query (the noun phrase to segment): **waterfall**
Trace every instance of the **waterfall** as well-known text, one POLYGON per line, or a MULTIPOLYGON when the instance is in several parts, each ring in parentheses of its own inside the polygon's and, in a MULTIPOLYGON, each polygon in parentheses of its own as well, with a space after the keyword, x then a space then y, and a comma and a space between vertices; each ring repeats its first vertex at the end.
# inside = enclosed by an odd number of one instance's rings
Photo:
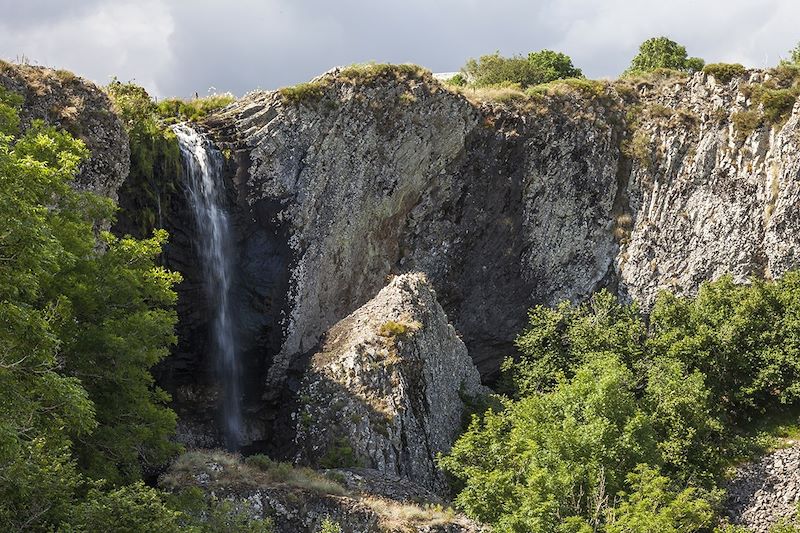
POLYGON ((197 247, 202 265, 203 280, 210 311, 210 354, 215 364, 221 392, 224 437, 227 449, 237 449, 240 443, 242 434, 242 421, 240 399, 240 375, 230 298, 233 267, 233 247, 229 216, 223 209, 224 197, 221 185, 222 155, 205 137, 185 124, 177 124, 173 129, 178 139, 183 161, 191 208, 195 217, 198 237, 197 247))

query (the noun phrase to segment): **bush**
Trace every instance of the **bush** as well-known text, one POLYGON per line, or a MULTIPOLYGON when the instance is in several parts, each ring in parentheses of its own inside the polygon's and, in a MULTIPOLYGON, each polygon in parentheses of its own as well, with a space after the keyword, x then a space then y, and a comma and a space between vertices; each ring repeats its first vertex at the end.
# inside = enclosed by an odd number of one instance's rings
POLYGON ((583 77, 580 69, 574 67, 570 58, 562 53, 546 50, 533 52, 526 56, 515 56, 508 58, 502 56, 498 53, 481 56, 478 60, 470 59, 462 69, 463 76, 470 85, 477 87, 493 86, 504 83, 516 83, 522 88, 561 79, 583 77))
POLYGON ((702 68, 703 72, 714 77, 719 83, 729 83, 732 79, 743 76, 748 71, 742 64, 712 63, 714 64, 709 64, 702 68))
POLYGON ((563 381, 550 393, 533 395, 516 402, 507 402, 503 413, 487 412, 481 421, 476 417, 468 430, 454 445, 450 455, 440 461, 439 465, 465 485, 456 498, 456 505, 478 519, 497 525, 500 531, 553 531, 560 522, 560 517, 577 516, 591 518, 597 500, 623 489, 625 474, 641 463, 649 463, 658 459, 654 432, 647 417, 638 406, 634 393, 636 380, 630 370, 611 354, 599 354, 595 359, 581 366, 571 381, 563 381))
POLYGON ((648 39, 641 44, 637 55, 633 59, 625 74, 634 74, 653 71, 662 68, 690 72, 696 72, 703 68, 704 62, 701 58, 688 57, 685 47, 663 36, 648 39))
POLYGON ((117 227, 123 228, 123 232, 140 238, 150 235, 154 229, 163 227, 158 213, 170 213, 171 198, 181 193, 179 182, 182 175, 182 163, 179 146, 176 136, 165 124, 166 108, 159 108, 143 88, 132 83, 123 83, 115 79, 106 89, 129 136, 130 154, 130 172, 121 189, 119 195, 123 202, 118 216, 117 227))
POLYGON ((735 136, 737 141, 742 142, 758 128, 763 124, 763 115, 759 109, 752 109, 748 110, 740 111, 734 113, 731 118, 734 126, 735 136))
POLYGON ((167 124, 178 122, 190 121, 195 122, 199 121, 211 114, 231 104, 235 99, 233 95, 229 93, 211 95, 204 97, 187 100, 176 98, 163 100, 157 104, 156 110, 159 117, 167 124))
POLYGON ((619 494, 620 501, 616 507, 607 511, 607 521, 605 532, 612 533, 646 532, 675 533, 706 531, 713 525, 714 514, 711 502, 695 489, 687 488, 680 490, 673 488, 670 479, 659 474, 658 469, 645 465, 639 465, 626 477, 630 492, 623 492, 619 494))
POLYGON ((146 487, 141 481, 109 492, 104 492, 95 488, 91 490, 84 501, 74 509, 68 525, 62 526, 62 530, 69 532, 89 532, 101 531, 111 533, 125 533, 141 531, 156 531, 168 533, 182 531, 181 523, 182 513, 168 507, 161 493, 155 489, 146 487))
POLYGON ((462 87, 467 85, 467 79, 461 74, 459 73, 446 80, 446 83, 455 86, 462 87))

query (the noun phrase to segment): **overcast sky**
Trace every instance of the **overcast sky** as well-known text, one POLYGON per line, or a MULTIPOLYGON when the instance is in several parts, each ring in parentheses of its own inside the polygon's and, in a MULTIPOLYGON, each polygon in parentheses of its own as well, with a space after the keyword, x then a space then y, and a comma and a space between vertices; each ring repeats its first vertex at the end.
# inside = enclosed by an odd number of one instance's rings
POLYGON ((643 39, 664 34, 685 45, 689 53, 711 61, 739 62, 755 68, 773 64, 800 40, 800 0, 541 0, 535 1, 513 0, 0 0, 0 57, 11 61, 25 57, 31 63, 67 69, 102 84, 115 75, 123 81, 135 80, 157 96, 185 96, 212 91, 230 91, 238 95, 257 88, 271 89, 304 81, 334 66, 369 61, 418 63, 436 72, 457 71, 467 58, 499 50, 506 55, 548 48, 566 52, 589 77, 615 77, 625 68, 643 39))

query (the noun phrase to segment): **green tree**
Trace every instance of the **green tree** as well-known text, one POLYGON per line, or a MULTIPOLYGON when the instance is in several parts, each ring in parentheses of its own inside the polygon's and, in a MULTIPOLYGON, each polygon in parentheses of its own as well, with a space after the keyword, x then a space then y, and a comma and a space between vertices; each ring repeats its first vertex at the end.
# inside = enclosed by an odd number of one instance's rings
POLYGON ((529 322, 525 330, 514 340, 521 356, 506 359, 502 366, 504 387, 515 397, 524 397, 533 393, 549 390, 560 379, 572 377, 576 368, 593 357, 595 353, 613 352, 631 368, 642 358, 646 336, 646 330, 637 304, 621 305, 612 294, 604 290, 594 295, 589 302, 575 306, 566 301, 554 308, 538 306, 529 311, 529 322))
POLYGON ((517 402, 507 402, 503 413, 487 412, 482 419, 475 417, 468 430, 455 444, 450 455, 441 460, 440 465, 464 485, 455 503, 471 515, 494 525, 497 531, 553 531, 565 517, 573 516, 597 523, 601 520, 602 500, 623 488, 626 474, 638 464, 659 462, 655 436, 649 419, 639 406, 634 395, 634 375, 612 354, 599 354, 594 359, 581 366, 571 381, 563 381, 550 393, 532 395, 517 402))
POLYGON ((171 286, 178 278, 153 264, 166 235, 160 234, 148 241, 117 240, 104 233, 98 241, 97 223, 114 215, 112 201, 72 187, 71 183, 87 151, 83 143, 38 121, 20 135, 18 109, 22 99, 0 88, 0 218, 5 222, 0 230, 0 522, 13 529, 46 530, 64 522, 83 492, 84 478, 76 467, 75 449, 87 467, 86 457, 103 457, 106 468, 92 471, 118 481, 138 477, 138 460, 162 460, 175 449, 165 439, 174 428, 174 414, 164 407, 165 396, 153 386, 149 370, 173 339, 174 313, 165 309, 175 301, 171 286))
POLYGON ((800 66, 800 43, 798 43, 798 45, 793 49, 789 52, 790 56, 789 60, 792 64, 800 66))
POLYGON ((176 533, 184 530, 181 526, 182 513, 169 508, 165 502, 162 494, 155 489, 145 486, 142 481, 112 490, 104 490, 96 487, 90 490, 85 499, 72 509, 69 521, 61 526, 61 530, 70 533, 87 533, 101 531, 108 533, 122 533, 152 531, 168 533, 176 533))
POLYGON ((37 122, 22 136, 17 138, 19 122, 17 108, 22 100, 0 88, 0 217, 4 222, 0 234, 0 522, 21 529, 39 529, 63 516, 78 480, 69 452, 69 434, 86 435, 96 427, 93 405, 79 380, 60 373, 63 360, 54 324, 69 317, 68 308, 63 299, 49 296, 49 288, 64 267, 76 259, 62 239, 71 239, 82 228, 91 233, 93 225, 81 208, 91 209, 96 203, 88 194, 75 191, 68 185, 86 151, 82 143, 37 122))
POLYGON ((737 424, 768 411, 775 411, 797 402, 800 391, 800 272, 789 272, 776 282, 754 279, 748 285, 736 284, 729 275, 711 283, 704 283, 695 298, 681 298, 666 293, 660 296, 651 315, 651 348, 656 354, 681 361, 689 372, 698 371, 705 377, 705 385, 710 391, 712 403, 729 424, 737 424))
POLYGON ((671 533, 689 533, 699 531, 707 531, 713 524, 714 514, 711 502, 696 489, 688 488, 679 491, 672 488, 670 479, 661 475, 657 469, 644 464, 639 466, 626 477, 631 492, 621 492, 620 497, 621 501, 616 507, 607 511, 607 523, 605 529, 606 533, 633 533, 648 532, 671 533))
POLYGON ((640 45, 638 54, 634 57, 625 74, 633 74, 653 71, 657 69, 669 69, 692 72, 700 71, 704 65, 702 58, 688 57, 685 47, 663 36, 648 39, 640 45))
POLYGON ((526 60, 537 69, 542 74, 542 79, 541 84, 560 79, 577 78, 583 78, 582 70, 574 66, 570 57, 563 53, 545 49, 543 50, 529 53, 526 60))
POLYGON ((58 335, 61 340, 66 372, 80 379, 95 403, 97 427, 92 433, 75 436, 76 452, 82 469, 93 478, 102 478, 116 482, 128 482, 140 479, 142 466, 155 467, 163 464, 180 450, 169 438, 175 432, 176 414, 166 406, 170 397, 155 385, 149 369, 168 355, 168 347, 176 341, 174 330, 177 318, 173 308, 177 295, 172 289, 180 276, 154 264, 168 235, 160 229, 151 240, 118 239, 107 233, 103 234, 104 253, 90 254, 62 272, 54 289, 71 307, 70 319, 59 324, 58 335))

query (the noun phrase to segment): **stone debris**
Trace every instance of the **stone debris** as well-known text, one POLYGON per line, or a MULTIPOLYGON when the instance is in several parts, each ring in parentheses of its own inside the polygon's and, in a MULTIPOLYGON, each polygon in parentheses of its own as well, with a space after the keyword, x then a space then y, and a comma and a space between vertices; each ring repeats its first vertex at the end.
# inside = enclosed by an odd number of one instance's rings
POLYGON ((740 467, 728 486, 727 513, 733 523, 742 525, 757 533, 767 533, 771 527, 782 519, 792 517, 797 509, 797 505, 800 500, 800 443, 794 441, 790 447, 777 450, 752 463, 740 467))

